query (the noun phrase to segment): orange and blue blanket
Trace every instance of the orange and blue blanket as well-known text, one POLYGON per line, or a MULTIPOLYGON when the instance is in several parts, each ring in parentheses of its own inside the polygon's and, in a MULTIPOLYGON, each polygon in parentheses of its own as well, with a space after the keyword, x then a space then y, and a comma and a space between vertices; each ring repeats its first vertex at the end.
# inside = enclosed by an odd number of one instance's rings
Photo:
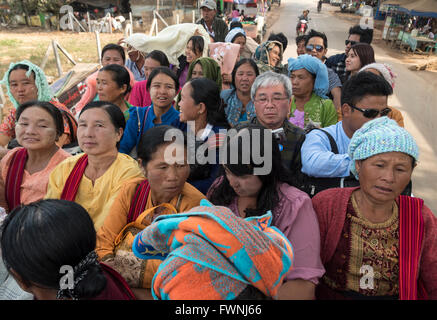
POLYGON ((286 274, 292 267, 293 251, 289 240, 275 227, 271 226, 272 216, 270 211, 262 216, 243 219, 237 216, 228 208, 213 205, 206 200, 202 200, 200 205, 185 213, 159 216, 153 223, 137 235, 133 244, 133 250, 136 256, 143 259, 164 259, 152 281, 152 294, 155 299, 172 300, 227 300, 234 299, 249 285, 253 286, 269 297, 275 298, 286 274))

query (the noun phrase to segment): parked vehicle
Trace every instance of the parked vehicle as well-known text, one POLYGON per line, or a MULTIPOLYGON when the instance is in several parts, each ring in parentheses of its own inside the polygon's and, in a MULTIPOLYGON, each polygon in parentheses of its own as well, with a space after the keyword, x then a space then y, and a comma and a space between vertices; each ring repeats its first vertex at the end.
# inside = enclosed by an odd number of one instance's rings
POLYGON ((300 22, 298 30, 298 36, 303 35, 305 34, 308 28, 308 21, 303 19, 301 20, 300 21, 300 22))

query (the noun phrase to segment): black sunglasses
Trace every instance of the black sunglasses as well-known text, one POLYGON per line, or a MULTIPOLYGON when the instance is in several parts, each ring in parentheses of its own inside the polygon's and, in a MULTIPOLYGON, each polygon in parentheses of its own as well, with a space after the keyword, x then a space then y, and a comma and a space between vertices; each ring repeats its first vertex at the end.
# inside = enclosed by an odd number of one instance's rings
POLYGON ((307 45, 306 47, 306 51, 310 51, 310 52, 315 48, 317 52, 322 52, 324 49, 324 47, 320 45, 307 45))
POLYGON ((351 44, 351 46, 352 46, 358 43, 357 41, 345 40, 345 45, 348 46, 346 45, 351 44))
POLYGON ((362 112, 364 117, 371 119, 373 119, 379 115, 382 116, 380 117, 387 116, 391 111, 391 109, 389 108, 384 108, 383 110, 371 109, 362 109, 352 105, 349 105, 350 107, 359 111, 362 112))

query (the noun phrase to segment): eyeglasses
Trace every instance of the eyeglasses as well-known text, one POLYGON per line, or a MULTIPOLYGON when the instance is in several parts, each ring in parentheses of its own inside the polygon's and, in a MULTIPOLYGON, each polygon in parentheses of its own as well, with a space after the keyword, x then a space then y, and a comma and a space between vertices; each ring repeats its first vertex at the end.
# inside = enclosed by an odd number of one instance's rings
POLYGON ((384 108, 383 110, 373 109, 362 109, 352 105, 349 105, 350 107, 359 111, 362 112, 364 117, 371 119, 373 119, 379 115, 382 116, 380 117, 387 116, 391 111, 391 109, 389 108, 384 108))
POLYGON ((310 52, 314 50, 315 48, 317 52, 322 52, 324 49, 324 47, 320 45, 307 45, 305 50, 310 52))
POLYGON ((256 102, 262 106, 266 105, 269 101, 274 105, 278 105, 281 101, 289 99, 286 97, 279 97, 277 96, 270 99, 269 99, 266 97, 262 97, 258 99, 254 100, 256 102))
POLYGON ((350 44, 352 45, 350 46, 352 46, 358 43, 357 41, 345 40, 345 44, 346 46, 350 44))

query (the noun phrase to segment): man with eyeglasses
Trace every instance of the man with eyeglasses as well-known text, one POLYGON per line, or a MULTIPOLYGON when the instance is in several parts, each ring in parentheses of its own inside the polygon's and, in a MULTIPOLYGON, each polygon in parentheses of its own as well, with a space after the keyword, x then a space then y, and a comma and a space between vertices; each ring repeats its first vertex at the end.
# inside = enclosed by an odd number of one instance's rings
MULTIPOLYGON (((328 50, 328 41, 325 33, 319 32, 312 29, 306 37, 305 43, 305 47, 306 53, 311 55, 317 58, 321 61, 324 62, 326 58, 326 54, 328 50)), ((328 72, 329 87, 328 90, 328 96, 333 102, 339 116, 341 115, 341 88, 342 84, 337 74, 331 68, 327 68, 328 72)))
POLYGON ((391 111, 387 106, 388 97, 393 93, 393 89, 385 79, 369 72, 361 72, 351 77, 344 85, 341 97, 341 102, 342 120, 336 124, 319 130, 313 130, 307 134, 301 150, 302 158, 302 172, 309 177, 305 192, 309 192, 310 196, 329 187, 341 187, 345 180, 347 181, 351 175, 349 167, 351 160, 348 154, 348 149, 350 141, 355 131, 359 129, 366 122, 380 116, 385 116, 391 111))
POLYGON ((349 35, 347 40, 345 40, 345 53, 335 55, 328 58, 325 63, 328 68, 332 68, 338 75, 343 84, 346 80, 346 69, 345 62, 348 53, 352 45, 361 42, 371 44, 373 36, 373 29, 362 29, 359 25, 355 25, 349 29, 349 35))
POLYGON ((292 88, 290 80, 287 76, 269 71, 258 76, 254 82, 251 89, 251 98, 254 104, 256 116, 250 122, 260 124, 267 128, 272 130, 280 146, 282 161, 284 164, 293 174, 300 175, 301 163, 301 156, 300 151, 302 144, 305 139, 305 134, 304 130, 290 123, 288 120, 292 95, 292 88))

